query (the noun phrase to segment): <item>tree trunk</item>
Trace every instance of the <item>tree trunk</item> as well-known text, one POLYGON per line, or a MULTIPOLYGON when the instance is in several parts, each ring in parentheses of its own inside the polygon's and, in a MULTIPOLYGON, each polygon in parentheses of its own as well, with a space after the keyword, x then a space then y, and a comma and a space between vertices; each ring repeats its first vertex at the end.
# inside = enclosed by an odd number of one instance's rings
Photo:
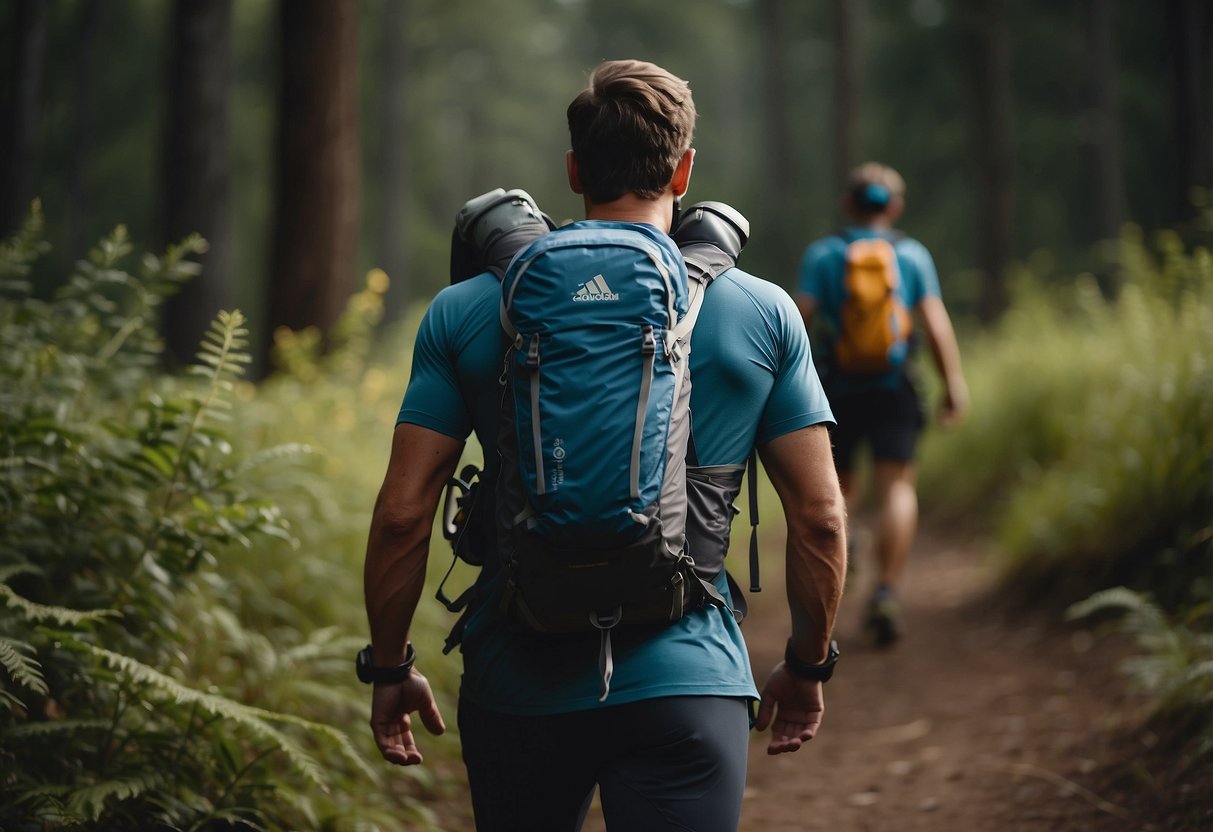
POLYGON ((978 316, 985 323, 993 321, 1005 310, 1007 303, 1005 273, 1012 255, 1014 198, 1013 185, 1012 98, 1010 48, 1006 25, 1005 0, 981 0, 968 7, 968 25, 975 98, 975 157, 977 161, 978 264, 984 275, 978 305, 978 316))
POLYGON ((1197 211, 1193 198, 1193 188, 1209 189, 1213 184, 1213 63, 1213 13, 1202 0, 1170 0, 1167 4, 1167 20, 1174 63, 1173 67, 1177 173, 1176 209, 1178 217, 1185 220, 1194 217, 1197 211))
POLYGON ((384 10, 379 68, 380 106, 381 115, 379 164, 376 178, 379 188, 376 260, 392 281, 385 302, 384 323, 398 320, 407 305, 409 292, 408 251, 409 132, 407 128, 408 96, 406 49, 410 3, 406 0, 390 0, 384 10))
POLYGON ((1127 216, 1121 115, 1119 104, 1113 21, 1113 0, 1087 0, 1087 14, 1091 85, 1092 138, 1098 204, 1096 214, 1098 239, 1115 239, 1127 216))
POLYGON ((167 302, 163 324, 170 356, 180 363, 191 362, 201 337, 220 308, 230 308, 233 295, 229 166, 229 117, 231 0, 178 0, 172 5, 171 18, 168 113, 164 149, 162 195, 162 243, 173 244, 195 231, 208 240, 209 248, 200 260, 204 271, 167 302))
POLYGON ((89 175, 90 162, 95 141, 94 113, 97 41, 101 29, 102 3, 98 0, 84 0, 74 58, 74 98, 73 113, 74 121, 68 173, 68 203, 66 210, 65 250, 68 257, 74 259, 83 256, 92 243, 90 223, 91 217, 89 175))
POLYGON ((860 29, 863 12, 863 0, 835 0, 835 58, 834 87, 834 152, 836 193, 844 192, 850 172, 858 162, 861 149, 859 122, 859 103, 862 86, 861 35, 860 29))
POLYGON ((273 262, 267 294, 266 322, 263 343, 268 357, 274 331, 281 326, 296 330, 314 326, 326 334, 343 310, 354 289, 360 209, 358 114, 357 108, 358 12, 355 0, 284 0, 280 7, 281 71, 278 135, 278 174, 273 262))
POLYGON ((785 17, 782 0, 761 0, 759 7, 762 50, 765 56, 763 72, 765 118, 767 191, 769 215, 773 220, 767 234, 777 258, 774 268, 779 273, 794 274, 799 242, 793 237, 797 227, 793 189, 797 186, 788 117, 787 66, 784 42, 785 17))
POLYGON ((31 192, 31 176, 34 166, 41 94, 41 84, 46 35, 46 4, 40 0, 19 0, 14 10, 15 24, 13 28, 11 50, 12 86, 9 99, 10 106, 3 137, 3 179, 0 183, 0 236, 7 236, 16 230, 25 219, 35 194, 31 192))

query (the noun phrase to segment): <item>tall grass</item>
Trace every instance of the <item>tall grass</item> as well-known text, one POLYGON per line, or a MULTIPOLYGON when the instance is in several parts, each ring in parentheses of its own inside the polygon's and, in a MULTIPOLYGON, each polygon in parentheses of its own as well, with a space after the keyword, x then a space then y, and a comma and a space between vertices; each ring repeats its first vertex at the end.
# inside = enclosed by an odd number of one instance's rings
POLYGON ((1131 228, 1120 241, 1121 288, 1115 300, 1104 299, 1090 275, 1052 287, 1026 275, 1016 288, 1014 307, 997 329, 966 340, 965 363, 973 399, 971 419, 954 434, 933 434, 923 450, 922 491, 926 510, 954 519, 966 517, 996 533, 1004 594, 1026 601, 1071 605, 1072 616, 1127 612, 1121 627, 1136 636, 1143 655, 1125 668, 1143 688, 1156 694, 1163 710, 1201 712, 1213 698, 1213 641, 1201 633, 1213 629, 1213 341, 1213 256, 1205 245, 1187 244, 1175 232, 1162 233, 1149 243, 1131 228))
POLYGON ((924 451, 922 492, 930 510, 978 519, 997 531, 1007 576, 1036 592, 1046 587, 1067 602, 1100 587, 1123 583, 1152 591, 1166 607, 1212 598, 1213 528, 1213 258, 1204 247, 1185 250, 1176 234, 1163 234, 1152 248, 1133 232, 1122 239, 1123 286, 1116 300, 1105 300, 1090 277, 1081 277, 1065 288, 1046 288, 1028 276, 1017 288, 1015 307, 999 327, 966 344, 966 373, 972 387, 972 415, 956 434, 933 436, 924 451))

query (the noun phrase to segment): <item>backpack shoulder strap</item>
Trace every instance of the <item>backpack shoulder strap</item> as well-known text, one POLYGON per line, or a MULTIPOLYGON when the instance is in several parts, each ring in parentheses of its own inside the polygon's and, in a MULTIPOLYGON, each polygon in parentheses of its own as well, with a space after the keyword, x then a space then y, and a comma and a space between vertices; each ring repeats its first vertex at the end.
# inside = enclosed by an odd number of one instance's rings
POLYGON ((689 338, 694 327, 707 289, 720 274, 735 265, 735 258, 730 256, 713 243, 705 242, 695 242, 684 245, 680 249, 687 267, 688 285, 688 312, 674 328, 674 336, 679 339, 689 338))

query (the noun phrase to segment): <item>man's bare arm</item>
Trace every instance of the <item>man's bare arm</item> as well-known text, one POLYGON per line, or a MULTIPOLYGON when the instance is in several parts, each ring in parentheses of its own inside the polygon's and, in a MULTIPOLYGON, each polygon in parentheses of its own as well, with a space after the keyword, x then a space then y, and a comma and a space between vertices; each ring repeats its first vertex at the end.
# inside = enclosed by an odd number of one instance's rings
POLYGON ((846 520, 845 507, 833 461, 828 430, 819 424, 775 439, 760 449, 764 466, 782 503, 787 523, 786 565, 788 598, 792 616, 792 644, 797 656, 808 663, 822 662, 826 657, 842 592, 846 568, 846 520))
POLYGON ((423 588, 434 515, 443 489, 454 471, 463 447, 461 441, 415 425, 401 423, 395 429, 388 469, 374 506, 364 567, 364 593, 372 640, 374 663, 378 666, 391 666, 403 661, 409 627, 423 588))
MULTIPOLYGON (((842 591, 846 567, 846 530, 845 507, 834 468, 827 429, 819 425, 781 436, 760 449, 765 466, 784 507, 788 530, 786 561, 788 599, 793 631, 788 646, 800 663, 821 664, 826 658, 842 591)), ((771 727, 768 755, 794 752, 815 736, 824 715, 823 683, 802 678, 791 672, 782 661, 771 672, 764 687, 755 728, 761 731, 771 727)))
POLYGON ((921 301, 918 308, 922 318, 927 339, 935 364, 945 388, 940 417, 943 426, 950 426, 963 417, 968 405, 968 390, 961 368, 959 348, 949 314, 940 297, 928 296, 921 301))
MULTIPOLYGON (((374 508, 364 567, 364 593, 372 640, 372 661, 376 666, 389 667, 403 663, 409 630, 424 584, 433 519, 440 493, 458 461, 463 442, 417 426, 401 424, 395 430, 389 467, 374 508)), ((411 713, 416 712, 430 733, 440 734, 446 729, 426 677, 415 666, 401 683, 376 684, 373 690, 371 724, 373 736, 383 758, 396 765, 417 765, 424 760, 413 735, 411 713)))
POLYGON ((812 320, 817 306, 816 299, 811 295, 804 292, 796 292, 794 299, 807 331, 811 331, 812 320))

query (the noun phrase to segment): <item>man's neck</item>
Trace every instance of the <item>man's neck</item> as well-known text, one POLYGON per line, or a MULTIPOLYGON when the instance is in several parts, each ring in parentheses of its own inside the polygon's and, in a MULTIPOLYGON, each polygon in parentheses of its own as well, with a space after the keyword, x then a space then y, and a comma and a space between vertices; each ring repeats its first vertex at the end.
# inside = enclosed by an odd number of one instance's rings
POLYGON ((586 219, 622 222, 646 223, 668 233, 671 223, 673 208, 673 194, 668 192, 656 199, 650 200, 628 193, 616 200, 605 203, 593 203, 585 199, 586 219))

